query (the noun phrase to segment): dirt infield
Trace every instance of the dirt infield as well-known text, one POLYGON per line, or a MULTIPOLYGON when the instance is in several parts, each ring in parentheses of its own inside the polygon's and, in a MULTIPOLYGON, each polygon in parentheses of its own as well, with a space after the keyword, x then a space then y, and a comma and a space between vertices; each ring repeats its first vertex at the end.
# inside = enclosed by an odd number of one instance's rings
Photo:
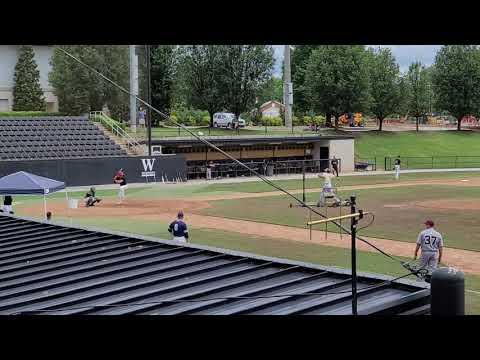
MULTIPOLYGON (((49 202, 48 208, 55 216, 64 217, 70 216, 74 218, 90 217, 131 217, 149 219, 153 218, 158 214, 169 214, 176 215, 179 210, 188 210, 188 212, 194 212, 209 207, 209 203, 205 201, 171 200, 167 199, 155 200, 149 200, 127 199, 121 204, 117 204, 117 199, 104 199, 99 205, 86 208, 81 201, 78 209, 68 209, 66 202, 57 200, 49 202)), ((22 212, 29 216, 37 216, 42 213, 43 205, 33 205, 35 206, 23 207, 22 212)))

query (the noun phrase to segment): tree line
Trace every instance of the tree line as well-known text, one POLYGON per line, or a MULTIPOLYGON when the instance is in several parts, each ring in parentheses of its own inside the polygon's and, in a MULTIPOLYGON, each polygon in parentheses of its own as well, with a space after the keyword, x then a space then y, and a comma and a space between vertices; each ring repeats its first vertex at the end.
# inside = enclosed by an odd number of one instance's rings
MULTIPOLYGON (((192 45, 188 46, 155 45, 151 47, 151 85, 152 105, 168 115, 177 108, 189 108, 209 111, 210 125, 213 125, 213 114, 218 111, 228 110, 237 116, 252 109, 263 94, 271 91, 272 75, 274 60, 272 47, 264 45, 192 45)), ((49 79, 59 100, 60 112, 75 113, 101 110, 106 105, 113 115, 121 119, 128 119, 128 96, 103 81, 66 57, 57 49, 51 59, 52 69, 49 79)), ((128 88, 129 72, 128 46, 77 46, 62 46, 62 47, 99 71, 119 82, 123 87, 128 88)), ((145 59, 139 56, 140 96, 146 99, 146 74, 145 59)), ((154 121, 163 120, 154 114, 154 121)))
MULTIPOLYGON (((428 68, 419 62, 412 63, 406 73, 402 74, 394 56, 388 48, 370 48, 359 45, 298 45, 292 52, 292 79, 294 87, 294 114, 299 115, 323 115, 328 125, 337 127, 342 113, 363 112, 377 119, 381 131, 385 119, 394 115, 415 117, 418 125, 420 119, 433 112, 445 112, 456 118, 460 130, 462 118, 470 115, 478 116, 480 112, 480 48, 474 45, 445 45, 437 52, 434 64, 428 68)), ((218 111, 229 111, 238 115, 257 109, 264 102, 270 100, 282 101, 282 80, 272 76, 274 62, 272 46, 263 45, 192 45, 188 46, 152 45, 151 50, 151 75, 152 105, 168 114, 181 109, 194 109, 207 111, 213 126, 213 114, 218 111)), ((128 96, 67 57, 61 51, 55 50, 51 59, 52 70, 49 75, 49 80, 59 101, 59 112, 75 115, 107 107, 115 118, 128 120, 129 106, 128 96)), ((128 45, 61 45, 68 51, 125 87, 129 89, 129 68, 128 45)), ((39 74, 31 46, 22 46, 15 71, 14 110, 44 110, 45 103, 39 81, 39 74)), ((140 97, 146 99, 146 72, 145 61, 140 54, 140 97)))
POLYGON ((327 123, 334 119, 334 126, 338 128, 338 120, 342 114, 354 112, 364 112, 376 118, 381 129, 385 118, 394 115, 406 116, 407 114, 416 118, 417 132, 419 120, 434 111, 448 113, 456 118, 458 131, 461 129, 461 120, 468 115, 478 116, 480 112, 480 48, 472 45, 455 45, 443 46, 436 55, 434 64, 428 68, 419 62, 412 63, 406 74, 401 74, 394 56, 388 48, 368 48, 364 46, 330 45, 317 46, 309 45, 302 45, 295 48, 292 58, 292 79, 295 89, 294 112, 298 114, 313 112, 325 113, 327 123))

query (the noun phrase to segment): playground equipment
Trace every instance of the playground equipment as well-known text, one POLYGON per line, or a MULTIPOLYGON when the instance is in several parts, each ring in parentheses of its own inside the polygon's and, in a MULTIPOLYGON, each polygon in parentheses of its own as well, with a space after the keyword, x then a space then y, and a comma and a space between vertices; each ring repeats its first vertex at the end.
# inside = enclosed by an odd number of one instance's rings
MULTIPOLYGON (((362 113, 354 113, 353 116, 353 122, 354 126, 361 126, 362 122, 362 113)), ((350 120, 348 114, 344 114, 339 117, 339 123, 342 125, 350 125, 350 120)))

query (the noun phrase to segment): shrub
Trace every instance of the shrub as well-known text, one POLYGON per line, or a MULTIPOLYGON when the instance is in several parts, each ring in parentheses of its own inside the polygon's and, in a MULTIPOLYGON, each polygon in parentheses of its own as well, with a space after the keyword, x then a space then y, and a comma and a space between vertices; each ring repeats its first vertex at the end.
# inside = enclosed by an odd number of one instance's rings
POLYGON ((326 118, 324 117, 326 116, 320 115, 316 115, 318 116, 314 116, 313 119, 312 118, 314 124, 321 125, 325 125, 326 118))
POLYGON ((203 115, 199 124, 197 125, 204 126, 209 126, 210 124, 210 116, 207 111, 206 115, 203 115))
POLYGON ((311 116, 305 115, 305 117, 304 115, 302 119, 303 121, 303 125, 309 125, 313 123, 313 117, 311 116))
POLYGON ((282 126, 283 124, 283 120, 279 117, 262 117, 262 125, 265 126, 282 126))
POLYGON ((298 117, 294 115, 292 118, 293 127, 294 126, 299 126, 304 125, 302 117, 298 117))

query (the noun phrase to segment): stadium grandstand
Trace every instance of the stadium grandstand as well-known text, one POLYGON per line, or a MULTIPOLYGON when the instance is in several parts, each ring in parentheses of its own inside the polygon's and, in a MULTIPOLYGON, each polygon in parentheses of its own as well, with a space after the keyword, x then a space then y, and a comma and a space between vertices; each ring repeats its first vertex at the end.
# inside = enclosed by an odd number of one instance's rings
MULTIPOLYGON (((185 244, 128 234, 114 233, 34 221, 24 218, 0 216, 0 315, 24 314, 69 315, 91 314, 102 315, 140 314, 149 315, 199 314, 208 315, 238 315, 243 314, 276 315, 346 315, 352 314, 351 275, 345 270, 197 245, 185 244)), ((428 284, 402 279, 393 281, 390 277, 362 273, 358 278, 358 314, 427 314, 430 310, 430 289, 428 284)))
POLYGON ((127 151, 111 139, 91 121, 86 117, 64 117, 51 116, 47 117, 34 117, 30 118, 20 117, 12 117, 0 118, 0 160, 7 160, 65 159, 74 158, 89 158, 104 157, 127 156, 127 151))

